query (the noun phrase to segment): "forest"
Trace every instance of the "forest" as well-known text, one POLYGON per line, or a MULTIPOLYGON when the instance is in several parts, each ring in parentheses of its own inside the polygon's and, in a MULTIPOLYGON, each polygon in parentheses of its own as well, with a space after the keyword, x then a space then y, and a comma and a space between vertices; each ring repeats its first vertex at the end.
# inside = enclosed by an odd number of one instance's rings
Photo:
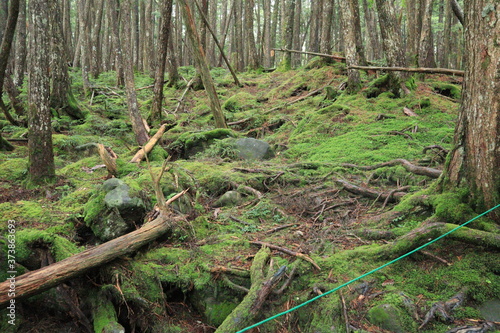
POLYGON ((0 10, 0 332, 167 333, 202 333, 430 332, 465 333, 500 332, 500 20, 500 0, 2 0, 0 10))

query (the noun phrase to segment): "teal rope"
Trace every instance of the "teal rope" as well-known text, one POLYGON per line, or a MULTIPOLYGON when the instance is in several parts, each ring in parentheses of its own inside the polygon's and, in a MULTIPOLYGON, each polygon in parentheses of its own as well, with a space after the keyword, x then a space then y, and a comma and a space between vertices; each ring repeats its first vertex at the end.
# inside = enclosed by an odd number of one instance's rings
POLYGON ((235 333, 241 333, 249 330, 281 316, 287 314, 315 301, 320 298, 328 295, 354 282, 359 280, 380 270, 385 267, 390 265, 420 250, 439 240, 461 228, 472 222, 477 219, 500 207, 500 204, 499 204, 466 222, 449 231, 433 240, 432 240, 421 246, 395 259, 356 278, 349 281, 333 289, 315 297, 286 311, 277 314, 273 316, 241 330, 235 333))

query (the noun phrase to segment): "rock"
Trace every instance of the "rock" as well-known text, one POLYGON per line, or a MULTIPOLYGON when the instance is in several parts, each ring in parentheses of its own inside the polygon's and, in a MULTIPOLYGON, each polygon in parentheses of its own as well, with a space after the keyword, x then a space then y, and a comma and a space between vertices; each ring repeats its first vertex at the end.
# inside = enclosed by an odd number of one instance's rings
POLYGON ((129 186, 121 180, 116 178, 112 178, 104 182, 100 192, 96 193, 85 207, 84 212, 86 224, 90 227, 93 233, 102 241, 108 241, 123 235, 132 230, 136 225, 140 225, 147 209, 146 205, 141 198, 136 195, 131 194, 131 190, 129 186))
POLYGON ((264 141, 251 138, 241 138, 237 140, 235 144, 238 151, 238 155, 241 159, 250 160, 261 160, 268 159, 274 157, 274 153, 268 143, 264 141))
POLYGON ((500 299, 494 299, 487 301, 481 305, 479 309, 481 313, 484 317, 484 319, 491 321, 500 322, 500 299))
POLYGON ((242 197, 240 193, 236 191, 228 191, 225 193, 215 202, 214 207, 218 207, 233 206, 239 205, 242 201, 242 197))
POLYGON ((390 304, 384 304, 376 306, 370 309, 368 313, 368 320, 373 324, 378 326, 383 329, 393 332, 398 333, 404 333, 405 331, 401 322, 400 321, 401 315, 396 307, 390 304))

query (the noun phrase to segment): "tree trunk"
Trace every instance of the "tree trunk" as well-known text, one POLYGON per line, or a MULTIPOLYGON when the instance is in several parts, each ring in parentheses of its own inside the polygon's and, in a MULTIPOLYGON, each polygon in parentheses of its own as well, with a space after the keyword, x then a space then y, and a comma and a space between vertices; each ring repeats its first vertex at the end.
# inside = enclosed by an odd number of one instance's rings
POLYGON ((29 158, 28 175, 30 182, 40 184, 51 181, 55 179, 55 171, 52 140, 51 113, 50 108, 50 75, 49 71, 50 57, 50 33, 49 19, 51 4, 54 0, 29 0, 30 11, 30 56, 28 70, 28 151, 29 158))
POLYGON ((245 0, 245 26, 246 42, 247 44, 245 48, 248 52, 248 60, 246 66, 248 70, 255 70, 260 67, 255 40, 254 31, 254 17, 253 13, 254 7, 254 0, 245 0))
POLYGON ((68 72, 67 56, 64 42, 62 26, 62 16, 58 3, 52 0, 50 9, 51 39, 51 48, 50 71, 51 81, 50 104, 53 109, 60 110, 74 119, 83 119, 84 115, 79 108, 71 90, 71 83, 68 72))
POLYGON ((206 60, 204 49, 202 48, 200 38, 197 32, 194 19, 192 13, 191 8, 188 3, 188 0, 181 0, 181 4, 182 14, 185 22, 186 30, 196 62, 197 67, 210 101, 211 110, 215 121, 216 127, 221 128, 227 128, 226 123, 218 97, 206 60))
MULTIPOLYGON (((378 10, 380 27, 382 38, 384 51, 387 61, 388 67, 406 67, 406 57, 404 51, 399 23, 397 18, 396 9, 394 2, 396 0, 376 0, 377 10, 378 10)), ((400 87, 404 89, 404 83, 409 75, 402 72, 390 72, 389 74, 390 82, 390 89, 393 90, 398 96, 400 87)))
MULTIPOLYGON (((271 45, 274 46, 276 45, 278 30, 278 23, 280 16, 280 0, 276 0, 275 0, 273 8, 273 13, 271 25, 271 45)), ((271 67, 275 64, 276 58, 274 54, 272 54, 271 57, 271 67)))
POLYGON ((26 47, 26 0, 20 0, 19 5, 19 14, 17 26, 16 45, 14 79, 14 85, 17 87, 21 87, 23 83, 26 69, 27 48, 26 47))
POLYGON ((109 12, 112 29, 112 37, 114 49, 115 59, 115 66, 117 81, 117 86, 122 86, 125 84, 124 73, 123 57, 122 50, 120 32, 120 17, 121 13, 119 4, 117 0, 109 0, 109 12))
POLYGON ((322 26, 320 42, 320 53, 331 53, 332 49, 332 32, 331 34, 334 9, 333 4, 334 0, 323 0, 322 17, 322 26))
POLYGON ((67 57, 67 62, 72 62, 74 56, 73 39, 71 23, 71 5, 70 0, 62 0, 62 13, 63 17, 62 20, 63 36, 68 58, 67 57))
POLYGON ((378 31, 377 22, 376 12, 374 10, 374 4, 369 5, 367 0, 363 0, 363 7, 365 18, 366 29, 368 38, 368 42, 370 53, 366 58, 370 60, 379 59, 381 56, 381 50, 378 31))
MULTIPOLYGON (((301 50, 301 37, 300 30, 301 26, 302 6, 302 0, 296 0, 294 15, 293 32, 293 49, 297 50, 301 50)), ((298 68, 301 64, 301 54, 296 53, 292 55, 292 62, 291 64, 292 68, 298 68)))
MULTIPOLYGON (((284 48, 288 49, 292 49, 293 45, 294 23, 295 5, 295 0, 283 0, 285 15, 282 19, 282 44, 284 48)), ((281 62, 279 66, 281 70, 285 71, 291 69, 291 61, 292 57, 290 52, 283 52, 281 62)))
MULTIPOLYGON (((342 28, 344 36, 344 47, 347 66, 356 65, 360 65, 360 55, 356 46, 356 40, 355 13, 353 9, 357 2, 358 1, 352 0, 340 1, 340 5, 342 20, 342 28)), ((348 69, 348 78, 347 91, 350 93, 356 93, 360 88, 360 76, 359 71, 352 69, 348 69)))
POLYGON ((272 49, 271 40, 271 0, 264 0, 263 8, 264 12, 263 31, 263 65, 266 69, 271 67, 271 47, 272 49))
MULTIPOLYGON (((497 41, 500 34, 500 26, 498 1, 488 0, 467 0, 465 4, 465 51, 467 55, 467 60, 463 88, 463 101, 459 114, 458 124, 455 130, 454 142, 455 146, 451 152, 449 162, 446 167, 444 180, 445 188, 466 187, 470 190, 471 202, 479 211, 500 204, 500 137, 500 81, 498 77, 500 70, 500 46, 497 41)), ((489 215, 500 225, 500 214, 497 210, 489 215)))
POLYGON ((170 33, 171 22, 173 2, 172 0, 166 0, 162 6, 161 19, 161 27, 159 39, 158 53, 158 61, 156 69, 154 86, 153 91, 153 98, 151 110, 151 121, 161 121, 162 115, 163 91, 165 70, 170 33))
POLYGON ((90 85, 89 75, 90 67, 90 22, 91 0, 79 0, 79 15, 80 45, 80 58, 82 74, 84 91, 86 95, 89 93, 90 85))
POLYGON ((434 51, 432 25, 432 18, 433 0, 425 0, 425 4, 424 9, 422 20, 422 27, 420 37, 419 49, 418 56, 418 66, 423 67, 436 67, 436 63, 434 57, 434 51))
POLYGON ((94 4, 95 18, 94 25, 91 34, 91 54, 90 71, 93 77, 97 79, 102 70, 101 68, 102 64, 102 46, 101 29, 102 25, 104 4, 104 0, 94 0, 94 4))
POLYGON ((12 118, 7 107, 4 103, 2 99, 3 89, 3 85, 5 74, 7 67, 10 53, 15 33, 15 30, 18 18, 20 1, 18 0, 12 0, 10 4, 9 13, 7 20, 5 29, 0 47, 0 107, 3 111, 8 121, 14 125, 18 125, 18 122, 12 118))
POLYGON ((123 51, 123 63, 125 80, 125 84, 127 95, 127 101, 130 119, 137 143, 142 146, 147 143, 149 137, 145 128, 139 109, 135 88, 134 71, 133 56, 132 51, 133 47, 132 42, 133 42, 130 22, 131 10, 132 6, 131 5, 132 0, 125 0, 121 11, 123 26, 122 37, 123 43, 122 47, 123 51))

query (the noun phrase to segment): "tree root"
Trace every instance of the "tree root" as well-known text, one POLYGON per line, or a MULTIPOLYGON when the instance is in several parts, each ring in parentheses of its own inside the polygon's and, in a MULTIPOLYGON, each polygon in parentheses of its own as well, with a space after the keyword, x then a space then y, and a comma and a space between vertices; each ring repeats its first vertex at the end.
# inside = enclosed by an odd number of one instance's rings
POLYGON ((260 309, 269 295, 284 275, 285 270, 285 266, 281 268, 274 274, 270 268, 266 276, 264 270, 270 257, 271 253, 269 248, 263 246, 257 253, 255 257, 250 270, 251 276, 251 285, 250 289, 245 297, 242 301, 231 313, 217 329, 215 333, 224 333, 235 332, 251 324, 257 315, 260 309))
POLYGON ((313 259, 312 259, 308 256, 302 253, 297 252, 281 247, 271 244, 263 242, 257 241, 252 241, 251 244, 259 245, 263 247, 267 247, 271 249, 277 250, 284 253, 297 257, 306 261, 310 263, 318 270, 322 269, 315 263, 313 259))
POLYGON ((426 315, 422 324, 420 325, 419 330, 420 330, 426 325, 434 318, 437 318, 445 323, 449 323, 453 322, 453 318, 451 314, 456 308, 462 304, 465 298, 465 293, 459 293, 451 298, 445 302, 440 301, 433 304, 431 308, 426 315))
MULTIPOLYGON (((457 225, 453 224, 438 222, 432 222, 415 229, 404 236, 398 239, 392 244, 383 245, 383 247, 380 251, 380 255, 384 258, 391 258, 402 255, 426 243, 431 239, 434 239, 457 227, 457 225)), ((466 227, 463 227, 448 235, 446 238, 474 245, 481 246, 492 249, 500 250, 500 234, 492 233, 466 227)))
POLYGON ((356 168, 362 170, 373 170, 384 167, 391 166, 400 165, 404 167, 408 171, 414 174, 427 176, 431 178, 437 178, 441 175, 442 171, 437 169, 419 166, 415 165, 404 159, 397 159, 382 163, 371 166, 358 166, 354 164, 343 163, 342 165, 343 167, 356 168))
POLYGON ((352 193, 375 199, 378 201, 386 202, 389 201, 394 202, 399 201, 402 197, 408 194, 402 191, 410 189, 408 186, 397 189, 397 191, 391 191, 388 193, 377 192, 377 191, 367 188, 362 187, 355 185, 343 180, 338 179, 334 181, 340 185, 342 185, 344 189, 352 193))

